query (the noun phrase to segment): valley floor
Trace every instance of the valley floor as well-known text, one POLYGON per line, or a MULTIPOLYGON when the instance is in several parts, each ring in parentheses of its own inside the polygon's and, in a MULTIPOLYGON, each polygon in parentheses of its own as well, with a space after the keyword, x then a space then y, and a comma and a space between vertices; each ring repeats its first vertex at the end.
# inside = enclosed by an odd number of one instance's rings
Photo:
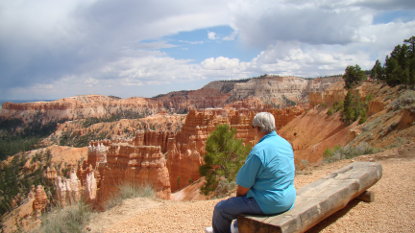
MULTIPOLYGON (((381 163, 383 167, 383 176, 379 182, 369 189, 375 192, 375 201, 371 203, 352 201, 346 208, 327 219, 308 232, 401 232, 415 232, 415 175, 415 147, 413 143, 412 145, 399 150, 397 149, 372 155, 362 156, 353 160, 371 161, 375 160, 381 163)), ((150 232, 165 233, 203 232, 204 227, 209 226, 211 221, 213 207, 220 200, 194 201, 184 202, 136 198, 136 199, 125 200, 123 204, 103 213, 95 214, 87 228, 89 232, 150 232)), ((352 160, 345 160, 319 166, 306 171, 301 171, 296 177, 296 187, 299 188, 324 176, 352 162, 352 160)))

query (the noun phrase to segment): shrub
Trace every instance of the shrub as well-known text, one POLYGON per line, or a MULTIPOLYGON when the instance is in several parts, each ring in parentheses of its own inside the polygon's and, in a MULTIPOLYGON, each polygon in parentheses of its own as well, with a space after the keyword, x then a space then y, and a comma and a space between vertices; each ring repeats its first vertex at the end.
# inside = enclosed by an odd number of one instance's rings
POLYGON ((339 102, 335 102, 329 109, 327 113, 327 115, 331 116, 333 114, 339 111, 343 110, 343 105, 344 105, 343 101, 339 102))
POLYGON ((65 130, 59 140, 59 145, 63 146, 82 147, 88 146, 88 145, 91 140, 101 140, 106 138, 106 135, 102 134, 99 134, 98 131, 93 131, 89 132, 86 134, 82 135, 81 136, 79 132, 66 131, 65 130))
POLYGON ((136 119, 143 118, 149 115, 151 115, 151 112, 147 111, 143 112, 137 112, 129 110, 118 110, 117 112, 113 114, 106 117, 99 118, 95 117, 86 118, 82 123, 82 127, 86 128, 92 125, 103 122, 113 122, 118 121, 122 119, 136 119))
POLYGON ((328 148, 324 151, 323 156, 324 159, 328 159, 332 157, 333 157, 334 153, 340 149, 341 149, 341 146, 337 145, 333 148, 328 148))
POLYGON ((391 105, 392 109, 396 111, 396 110, 405 109, 409 109, 414 112, 415 112, 415 91, 413 90, 407 90, 401 94, 396 100, 391 103, 391 105))
POLYGON ((152 198, 156 197, 155 196, 155 192, 153 188, 149 185, 138 185, 127 183, 124 184, 120 185, 119 184, 118 189, 119 191, 110 199, 105 203, 105 209, 109 209, 118 205, 122 203, 123 200, 128 199, 139 197, 152 198))
POLYGON ((323 156, 325 161, 329 162, 333 162, 339 160, 345 159, 349 159, 360 155, 376 153, 380 151, 379 149, 372 147, 367 143, 366 142, 362 142, 356 146, 347 146, 343 147, 337 146, 331 149, 328 149, 325 151, 323 156))
POLYGON ((232 181, 229 181, 225 179, 223 179, 219 181, 214 193, 216 198, 220 198, 228 196, 233 192, 235 191, 236 187, 237 187, 236 182, 232 181))
POLYGON ((68 206, 62 209, 61 208, 57 208, 48 213, 42 217, 42 223, 39 229, 38 229, 33 232, 51 233, 55 233, 60 232, 64 233, 69 232, 78 232, 80 233, 85 231, 83 229, 89 220, 92 212, 89 206, 82 202, 80 202, 76 205, 68 206))

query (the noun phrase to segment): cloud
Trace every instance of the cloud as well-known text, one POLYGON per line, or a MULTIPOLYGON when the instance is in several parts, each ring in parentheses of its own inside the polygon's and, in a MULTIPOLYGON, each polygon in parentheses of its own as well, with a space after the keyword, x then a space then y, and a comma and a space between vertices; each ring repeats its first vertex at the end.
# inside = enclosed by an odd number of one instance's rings
POLYGON ((362 68, 366 68, 372 64, 368 54, 356 51, 351 52, 347 46, 339 45, 314 45, 298 42, 278 42, 259 54, 252 62, 257 69, 262 70, 266 73, 270 73, 284 75, 291 75, 307 77, 312 77, 336 74, 341 74, 348 65, 352 65, 359 64, 362 68))
POLYGON ((414 9, 415 7, 415 1, 411 0, 357 0, 356 2, 355 0, 355 5, 362 6, 379 10, 397 10, 414 9))
MULTIPOLYGON (((119 0, 65 0, 59 1, 43 0, 35 1, 0 1, 0 98, 53 98, 84 94, 99 94, 118 95, 122 97, 135 96, 150 96, 173 90, 199 88, 211 80, 247 78, 267 73, 310 77, 342 73, 347 65, 359 64, 363 69, 370 69, 376 59, 383 60, 392 50, 394 46, 413 35, 415 28, 415 17, 400 20, 399 11, 414 12, 415 2, 402 0, 348 0, 342 1, 320 0, 234 0, 225 2, 220 0, 205 1, 119 0), (180 57, 171 57, 161 51, 181 45, 179 43, 194 46, 216 46, 227 43, 239 49, 240 54, 253 48, 258 54, 242 58, 230 53, 201 58, 199 63, 187 58, 184 51, 180 57), (181 38, 178 44, 164 41, 164 37, 195 30, 202 31, 203 39, 207 37, 215 42, 181 38), (395 18, 384 23, 373 24, 375 19, 391 9, 395 10, 390 14, 395 18), (234 30, 225 32, 213 28, 221 25, 234 30)), ((200 52, 219 50, 224 47, 198 47, 200 52)))
POLYGON ((12 87, 29 87, 38 84, 47 84, 68 76, 84 76, 92 70, 97 70, 135 52, 143 46, 166 47, 171 45, 164 43, 143 45, 142 40, 158 38, 184 30, 192 30, 198 28, 224 24, 228 22, 226 11, 217 0, 207 2, 199 0, 190 2, 186 1, 173 1, 150 0, 142 1, 124 0, 114 1, 108 0, 96 1, 64 0, 59 2, 44 0, 34 2, 27 0, 21 1, 8 1, 0 3, 0 68, 2 75, 0 82, 0 91, 3 99, 8 91, 12 87))
POLYGON ((242 71, 246 68, 248 63, 240 62, 239 59, 235 58, 229 58, 221 56, 214 58, 208 58, 201 62, 202 69, 203 68, 207 70, 222 70, 235 71, 237 70, 242 71))
POLYGON ((208 32, 208 38, 209 40, 213 40, 217 39, 217 36, 215 32, 208 32))
POLYGON ((238 31, 242 40, 251 46, 263 48, 276 41, 298 41, 313 44, 345 44, 360 40, 356 30, 362 25, 369 24, 372 19, 370 12, 365 12, 355 8, 345 6, 334 10, 330 5, 320 6, 321 1, 311 1, 302 5, 295 4, 297 1, 290 3, 283 1, 266 0, 262 5, 255 2, 241 1, 237 4, 232 5, 234 16, 233 25, 238 31))
POLYGON ((238 33, 236 30, 234 30, 228 35, 223 37, 223 40, 228 41, 232 41, 237 39, 238 33))

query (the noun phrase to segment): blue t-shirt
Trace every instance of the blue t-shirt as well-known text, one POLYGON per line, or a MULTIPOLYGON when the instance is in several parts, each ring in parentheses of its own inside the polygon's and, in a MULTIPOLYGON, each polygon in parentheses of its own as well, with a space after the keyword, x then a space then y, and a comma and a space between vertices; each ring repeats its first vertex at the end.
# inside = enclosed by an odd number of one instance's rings
POLYGON ((294 165, 294 154, 290 143, 273 131, 262 138, 253 148, 247 158, 244 164, 238 172, 236 180, 237 184, 246 188, 250 188, 246 197, 253 197, 256 201, 264 214, 275 214, 287 211, 293 206, 296 196, 296 191, 294 185, 295 168, 294 165))

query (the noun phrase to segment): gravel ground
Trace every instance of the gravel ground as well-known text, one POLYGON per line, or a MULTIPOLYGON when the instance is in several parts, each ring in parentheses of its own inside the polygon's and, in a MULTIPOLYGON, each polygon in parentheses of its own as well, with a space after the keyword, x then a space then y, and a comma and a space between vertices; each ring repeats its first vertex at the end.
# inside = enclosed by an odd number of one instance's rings
MULTIPOLYGON (((345 232, 415 232, 415 149, 406 151, 406 156, 390 156, 386 155, 361 157, 355 160, 377 160, 383 165, 383 176, 379 182, 369 189, 375 193, 375 201, 371 203, 352 201, 347 207, 313 228, 308 232, 334 232, 338 233, 345 232)), ((177 201, 155 200, 136 198, 137 199, 126 200, 123 204, 103 213, 96 214, 88 227, 90 232, 127 232, 164 233, 203 232, 203 228, 210 225, 213 207, 219 200, 181 202, 177 201)), ((299 173, 296 177, 296 187, 299 188, 324 176, 352 162, 350 159, 323 165, 299 173)))

